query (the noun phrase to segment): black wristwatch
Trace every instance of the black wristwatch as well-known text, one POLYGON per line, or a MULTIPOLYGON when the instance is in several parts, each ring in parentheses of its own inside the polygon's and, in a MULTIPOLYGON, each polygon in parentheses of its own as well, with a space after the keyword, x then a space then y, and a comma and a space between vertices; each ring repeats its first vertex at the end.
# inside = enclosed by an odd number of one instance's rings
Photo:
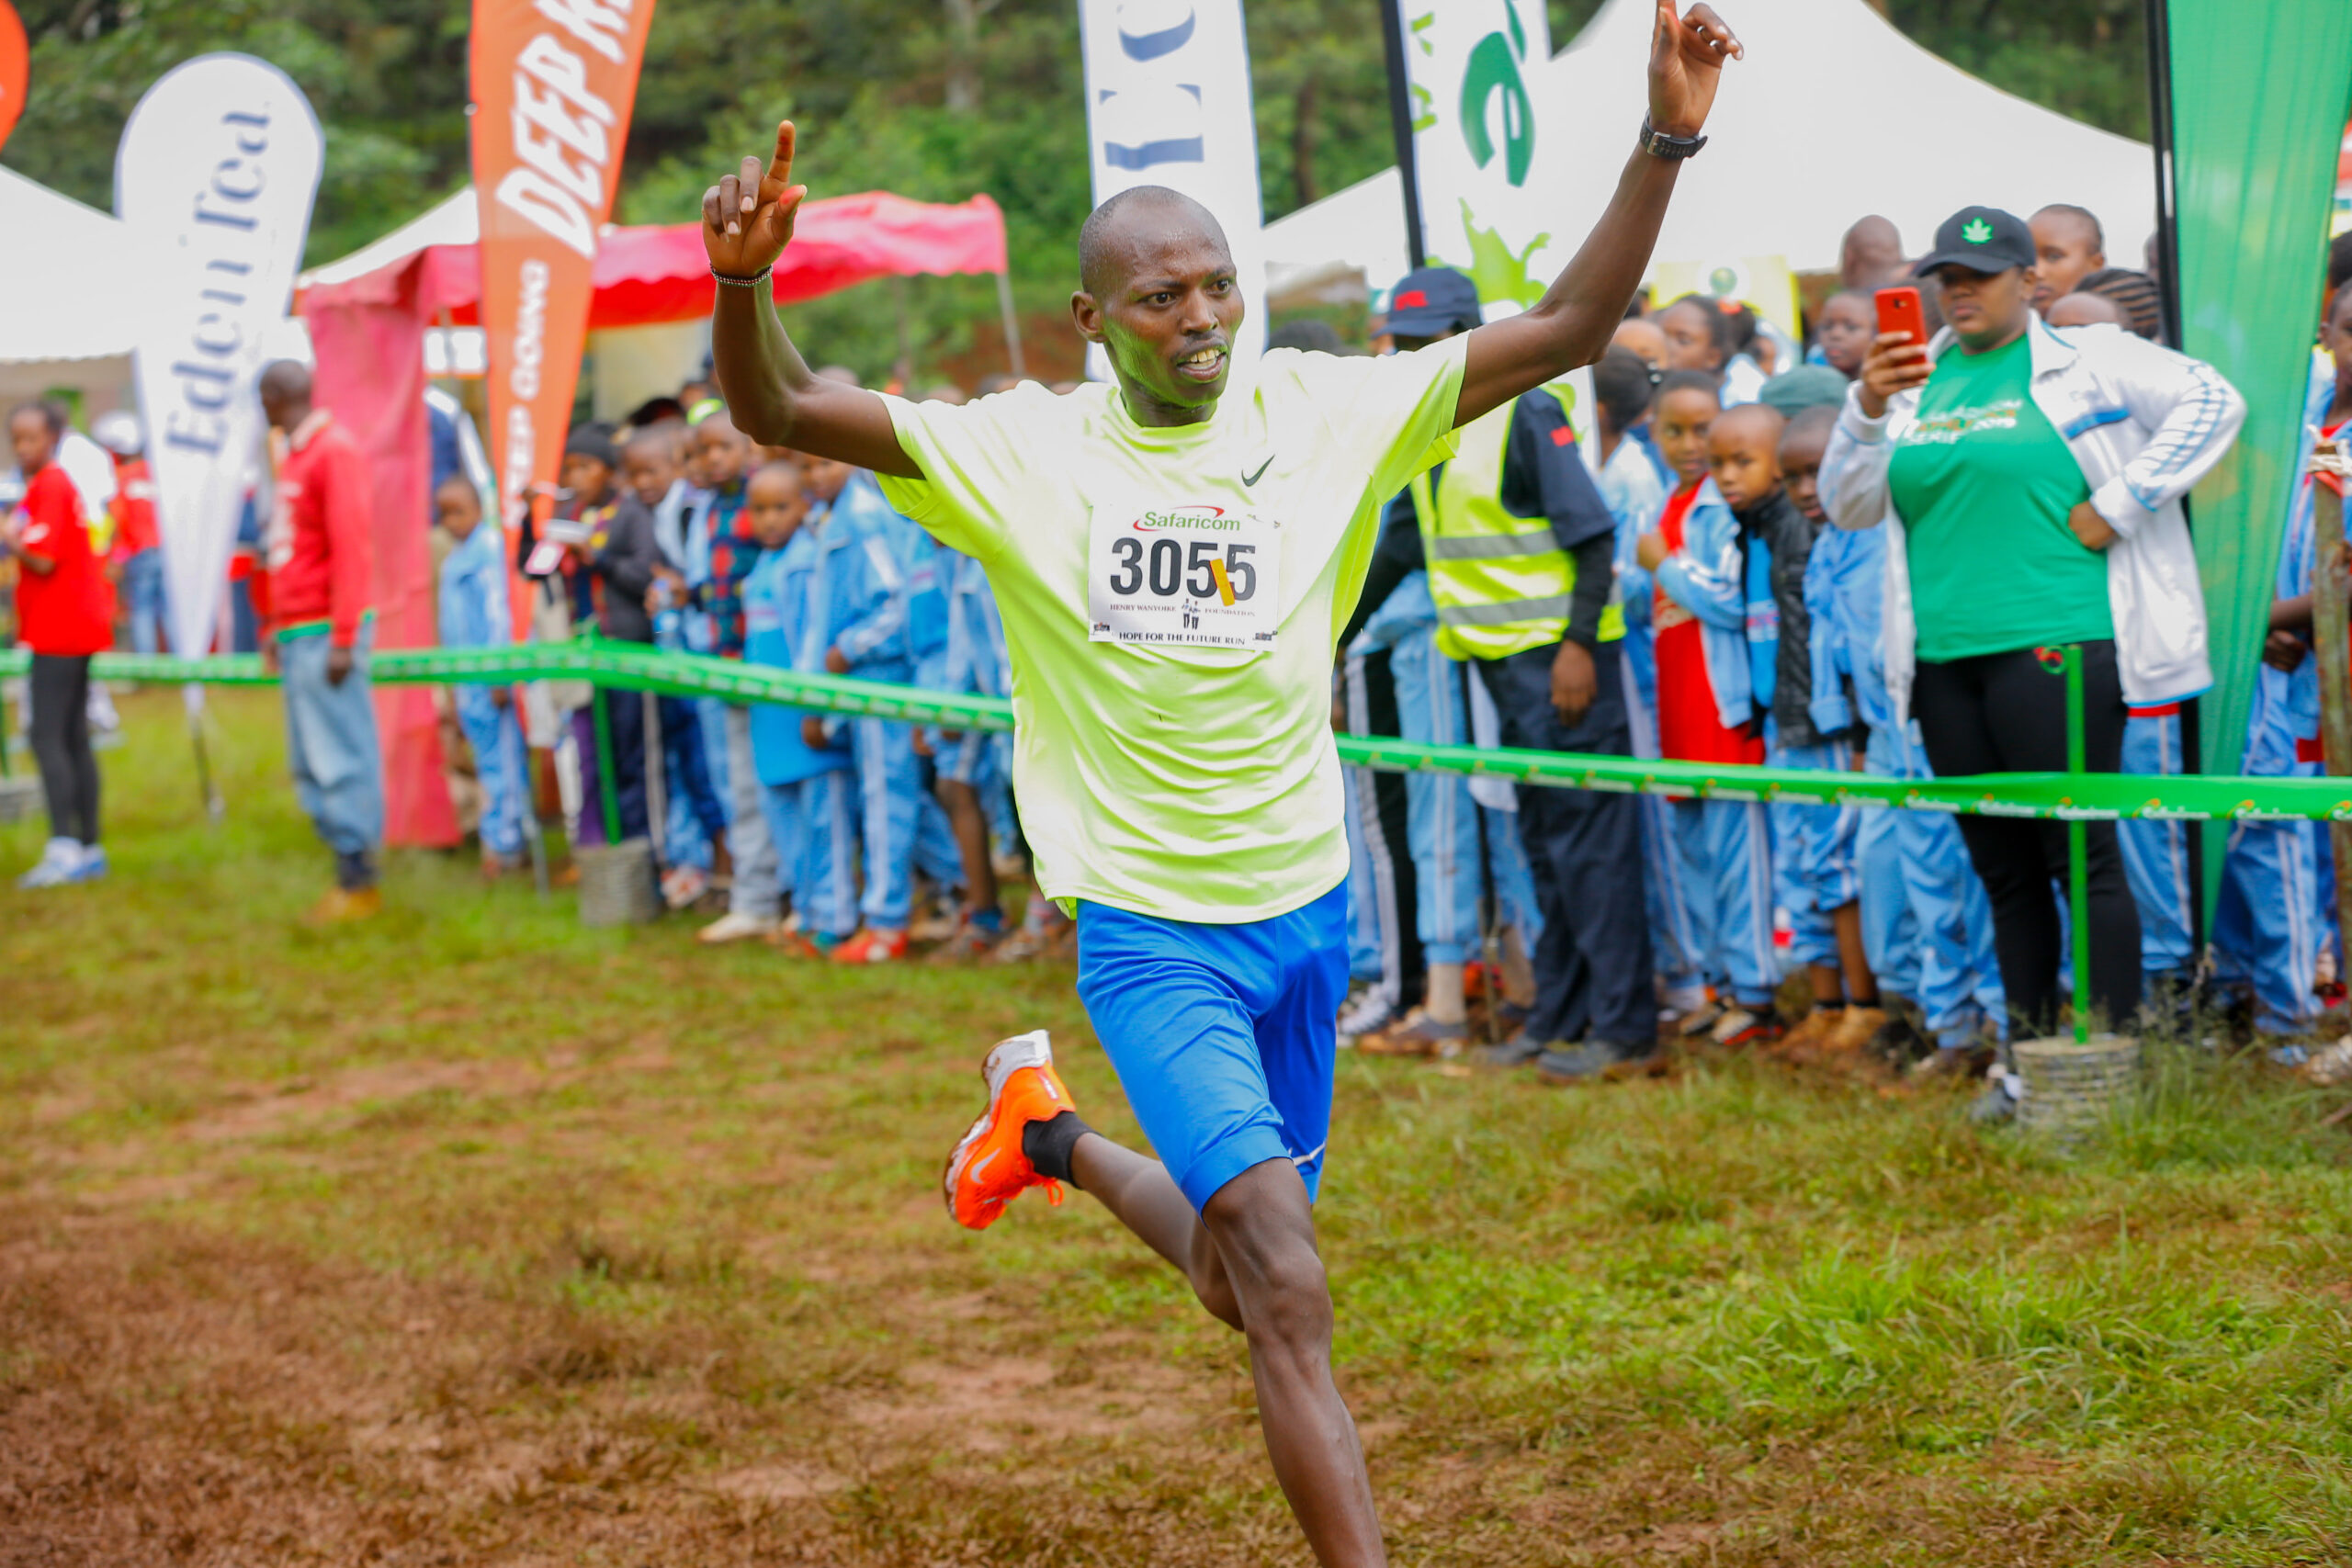
POLYGON ((1687 159, 1698 152, 1707 142, 1707 136, 1677 137, 1657 130, 1646 113, 1642 124, 1638 147, 1655 157, 1670 160, 1687 159))

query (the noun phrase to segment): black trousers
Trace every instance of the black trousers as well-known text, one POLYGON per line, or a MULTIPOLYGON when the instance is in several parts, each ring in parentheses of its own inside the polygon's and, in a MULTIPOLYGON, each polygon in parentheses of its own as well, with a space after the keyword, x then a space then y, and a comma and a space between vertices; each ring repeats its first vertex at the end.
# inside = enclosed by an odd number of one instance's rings
MULTIPOLYGON (((1645 911, 1638 797, 1632 795, 1524 785, 1517 789, 1519 823, 1544 927, 1532 959, 1539 994, 1527 1031, 1538 1042, 1589 1041, 1642 1055, 1656 1050, 1657 1017, 1650 936, 1645 911)), ((1551 701, 1551 669, 1558 652, 1556 644, 1480 663, 1478 669, 1498 711, 1505 747, 1631 757, 1632 743, 1617 643, 1603 643, 1594 651, 1597 699, 1576 726, 1564 725, 1551 701)))
MULTIPOLYGON (((1417 876, 1409 848, 1408 794, 1403 774, 1352 768, 1349 772, 1350 809, 1354 812, 1366 850, 1379 929, 1385 985, 1398 1010, 1419 1005, 1426 996, 1426 960, 1417 924, 1418 897, 1417 876)), ((1343 682, 1349 729, 1355 734, 1396 737, 1402 731, 1389 651, 1385 649, 1344 661, 1343 682)))
MULTIPOLYGON (((2066 681, 2041 666, 2032 649, 1918 665, 1911 699, 1929 761, 1939 777, 2005 772, 2063 771, 2066 764, 2066 681)), ((2058 903, 2068 888, 2068 833, 2065 822, 1973 815, 1960 816, 1959 828, 1992 904, 1996 951, 2016 1038, 2048 1037, 2058 1026, 2062 937, 2058 903)), ((2113 822, 2087 823, 2088 931, 2074 938, 2087 942, 2092 1005, 2111 1027, 2129 1027, 2140 1005, 2142 982, 2140 923, 2113 822)), ((2094 773, 2119 773, 2127 716, 2112 640, 2084 644, 2086 767, 2094 773)))
POLYGON ((75 840, 87 846, 99 842, 99 775, 91 743, 87 715, 91 656, 54 656, 35 652, 30 659, 29 737, 43 788, 52 837, 75 840))

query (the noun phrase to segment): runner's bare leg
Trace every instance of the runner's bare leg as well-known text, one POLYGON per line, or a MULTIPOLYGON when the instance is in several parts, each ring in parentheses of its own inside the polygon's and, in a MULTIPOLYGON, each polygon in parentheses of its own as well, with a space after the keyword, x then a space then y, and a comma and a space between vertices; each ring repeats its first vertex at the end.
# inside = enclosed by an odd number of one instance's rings
POLYGON ((1297 1170, 1286 1159, 1263 1162, 1225 1184, 1198 1216, 1162 1166, 1090 1132, 1076 1142, 1070 1159, 1077 1182, 1164 1258, 1184 1272, 1206 1309, 1248 1336, 1262 1431, 1276 1476, 1319 1562, 1327 1568, 1380 1568, 1386 1561, 1359 1437, 1329 1372, 1333 1316, 1327 1279, 1316 1246, 1311 1205, 1297 1170))

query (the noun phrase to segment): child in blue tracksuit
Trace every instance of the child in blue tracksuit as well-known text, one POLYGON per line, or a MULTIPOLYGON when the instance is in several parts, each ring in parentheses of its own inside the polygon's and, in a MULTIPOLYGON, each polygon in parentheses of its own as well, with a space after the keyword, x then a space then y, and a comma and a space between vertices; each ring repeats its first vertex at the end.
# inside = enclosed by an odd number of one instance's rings
MULTIPOLYGON (((1929 1059, 1938 1072, 1960 1070, 1987 1032, 2006 1026, 2005 1000, 1992 948, 1990 903, 1950 817, 1927 810, 1866 808, 1860 815, 1856 843, 1863 941, 1868 960, 1883 994, 1913 1000, 1939 1052, 1929 1059)), ((1887 541, 1884 529, 1847 530, 1832 526, 1819 536, 1807 569, 1806 596, 1813 621, 1813 718, 1817 727, 1834 731, 1858 722, 1867 728, 1864 771, 1882 778, 1924 779, 1932 776, 1916 722, 1900 722, 1885 681, 1883 626, 1887 541)))
MULTIPOLYGON (((788 462, 764 466, 748 480, 745 509, 761 555, 741 585, 745 661, 788 669, 795 666, 798 641, 805 626, 819 551, 813 531, 804 525, 810 508, 799 468, 788 462)), ((772 704, 755 704, 749 708, 752 761, 763 790, 763 815, 776 850, 781 893, 798 907, 806 904, 809 884, 808 840, 802 807, 807 782, 820 774, 847 771, 853 762, 846 746, 811 748, 803 736, 804 710, 772 704)))
MULTIPOLYGON (((2340 976, 2344 971, 2327 825, 2312 821, 2242 821, 2231 825, 2213 930, 2217 980, 2233 990, 2252 996, 2256 1029, 2272 1036, 2309 1032, 2321 1022, 2322 1003, 2314 989, 2321 950, 2333 943, 2340 976)), ((2311 648, 2314 482, 2307 474, 2313 429, 2338 434, 2352 416, 2352 287, 2333 300, 2322 338, 2335 362, 2314 368, 2307 405, 2270 623, 2249 723, 2243 773, 2255 777, 2318 777, 2324 773, 2316 659, 2311 648)))
MULTIPOLYGON (((1626 626, 1621 666, 1634 757, 1660 757, 1657 716, 1657 678, 1651 612, 1655 583, 1635 555, 1640 536, 1657 527, 1669 494, 1653 449, 1645 448, 1634 434, 1650 416, 1652 391, 1648 366, 1628 349, 1611 349, 1593 372, 1600 440, 1579 445, 1617 530, 1615 600, 1622 605, 1626 626), (1613 442, 1606 458, 1599 450, 1613 442)), ((1640 795, 1645 908, 1658 975, 1661 1006, 1674 1014, 1695 1015, 1705 1006, 1706 948, 1673 836, 1673 803, 1662 795, 1640 795)))
MULTIPOLYGON (((711 777, 699 706, 695 699, 664 695, 658 699, 662 773, 669 804, 663 825, 664 895, 673 908, 690 905, 707 889, 716 853, 727 828, 726 813, 711 777)), ((684 432, 677 426, 655 426, 634 433, 622 452, 621 481, 651 513, 657 559, 648 604, 658 649, 684 650, 685 534, 693 487, 677 472, 677 452, 684 432)))
MULTIPOLYGON (((481 499, 470 479, 460 471, 447 478, 434 494, 438 521, 457 544, 442 562, 438 586, 438 638, 445 648, 499 647, 511 644, 513 614, 502 532, 482 526, 481 499)), ((456 687, 457 715, 474 753, 484 800, 479 830, 483 872, 492 877, 520 866, 525 844, 526 774, 521 735, 511 711, 511 692, 505 684, 466 684, 456 687)))
MULTIPOLYGON (((880 521, 907 583, 909 649, 913 662, 913 684, 928 691, 948 690, 949 590, 957 555, 938 544, 924 528, 889 508, 880 521)), ((967 880, 964 859, 946 810, 937 797, 936 734, 927 728, 916 730, 918 803, 913 867, 940 889, 962 888, 967 880)), ((846 483, 860 490, 851 504, 863 508, 882 501, 872 475, 860 472, 846 483)))
MULTIPOLYGON (((1004 918, 990 849, 991 830, 999 842, 1011 846, 1018 839, 1010 807, 1011 737, 1004 732, 970 729, 939 739, 934 760, 934 796, 946 816, 962 861, 963 908, 948 950, 957 957, 978 957, 992 950, 1004 933, 1004 918)), ((1010 664, 1002 625, 984 569, 974 558, 943 549, 938 556, 945 588, 947 636, 937 689, 955 694, 1003 697, 1009 695, 1010 664)))
MULTIPOLYGON (((1656 402, 1660 445, 1684 482, 1669 498, 1657 529, 1639 539, 1636 550, 1655 581, 1652 609, 1661 663, 1658 695, 1661 749, 1668 756, 1699 760, 1703 754, 1675 739, 1702 733, 1718 742, 1711 760, 1758 761, 1754 674, 1747 637, 1745 563, 1740 525, 1706 467, 1712 423, 1722 412, 1711 380, 1682 371, 1666 378, 1656 402), (1689 638, 1693 624, 1702 659, 1705 690, 1670 682, 1663 666, 1666 637, 1689 638), (1679 619, 1669 626, 1662 617, 1670 610, 1679 619)), ((1769 821, 1761 804, 1724 798, 1671 801, 1673 837, 1710 978, 1731 1003, 1712 1023, 1713 1037, 1724 1044, 1758 1043, 1776 1038, 1782 1029, 1772 999, 1780 978, 1773 933, 1769 821)), ((1703 1011, 1683 1026, 1693 1030, 1711 1019, 1703 1011)))
MULTIPOLYGON (((911 880, 922 796, 913 729, 909 725, 877 718, 835 716, 804 722, 812 744, 830 746, 846 735, 855 762, 853 773, 823 773, 803 785, 803 829, 808 837, 806 864, 812 881, 801 897, 802 935, 842 963, 879 963, 905 957, 912 898, 911 880), (861 847, 865 872, 863 895, 851 899, 861 847)), ((851 472, 813 522, 816 554, 796 669, 906 685, 914 676, 908 583, 893 537, 898 519, 868 476, 851 472)), ((818 475, 814 486, 822 496, 825 477, 818 475)))

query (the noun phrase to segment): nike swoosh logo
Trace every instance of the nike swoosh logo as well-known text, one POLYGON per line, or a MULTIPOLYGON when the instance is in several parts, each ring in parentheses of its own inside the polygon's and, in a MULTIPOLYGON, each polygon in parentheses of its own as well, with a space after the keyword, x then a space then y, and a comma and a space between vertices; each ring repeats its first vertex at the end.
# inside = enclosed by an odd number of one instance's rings
POLYGON ((1255 473, 1246 474, 1241 478, 1245 487, 1253 487, 1264 474, 1273 459, 1271 454, 1255 473))
POLYGON ((1001 1153, 1001 1149, 992 1151, 979 1161, 971 1170, 971 1179, 978 1180, 982 1177, 987 1169, 1001 1153))

